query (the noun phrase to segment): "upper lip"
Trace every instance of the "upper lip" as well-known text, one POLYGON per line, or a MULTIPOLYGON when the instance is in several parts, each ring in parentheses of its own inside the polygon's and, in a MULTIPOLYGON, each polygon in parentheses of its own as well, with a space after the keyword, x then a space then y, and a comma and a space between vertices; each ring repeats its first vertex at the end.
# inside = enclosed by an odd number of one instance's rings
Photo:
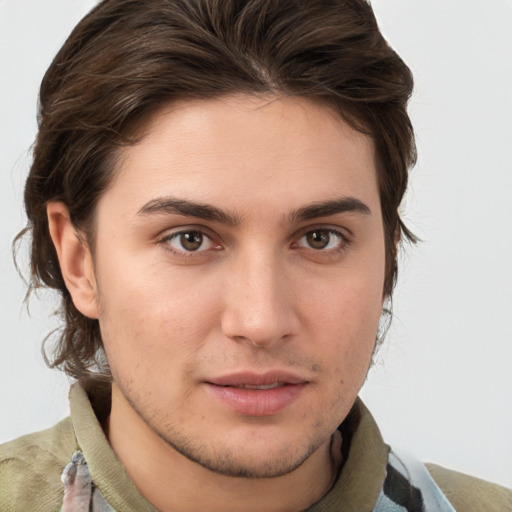
POLYGON ((247 385, 258 386, 271 385, 276 383, 289 384, 304 384, 310 381, 305 378, 292 372, 279 370, 275 370, 261 373, 246 371, 239 372, 221 376, 206 380, 208 383, 220 386, 236 386, 247 385))

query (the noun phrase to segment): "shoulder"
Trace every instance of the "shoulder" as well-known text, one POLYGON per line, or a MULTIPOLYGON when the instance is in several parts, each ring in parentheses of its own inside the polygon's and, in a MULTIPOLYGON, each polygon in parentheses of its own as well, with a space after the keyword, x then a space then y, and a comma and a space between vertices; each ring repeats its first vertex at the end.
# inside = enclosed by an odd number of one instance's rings
POLYGON ((63 487, 60 477, 63 469, 71 458, 76 443, 70 418, 66 418, 52 428, 39 432, 21 437, 0 446, 0 480, 2 484, 0 491, 0 510, 30 510, 47 511, 58 510, 62 501, 63 487))
POLYGON ((512 511, 512 490, 506 488, 496 484, 433 464, 427 462, 426 466, 432 477, 455 509, 459 512, 480 512, 484 510, 487 512, 497 512, 512 511))

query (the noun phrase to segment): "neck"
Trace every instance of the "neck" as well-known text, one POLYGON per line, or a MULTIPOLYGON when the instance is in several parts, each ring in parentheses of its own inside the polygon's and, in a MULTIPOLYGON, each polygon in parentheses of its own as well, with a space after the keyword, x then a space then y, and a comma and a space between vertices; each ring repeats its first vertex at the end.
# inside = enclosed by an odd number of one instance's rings
POLYGON ((330 450, 330 439, 323 444, 300 467, 285 475, 272 478, 250 478, 226 476, 214 472, 183 456, 153 431, 129 404, 114 383, 112 390, 112 407, 107 426, 108 437, 114 451, 133 482, 144 497, 162 512, 173 511, 187 512, 201 510, 229 512, 239 510, 241 502, 245 511, 292 511, 303 510, 321 498, 332 484, 334 471, 330 450))

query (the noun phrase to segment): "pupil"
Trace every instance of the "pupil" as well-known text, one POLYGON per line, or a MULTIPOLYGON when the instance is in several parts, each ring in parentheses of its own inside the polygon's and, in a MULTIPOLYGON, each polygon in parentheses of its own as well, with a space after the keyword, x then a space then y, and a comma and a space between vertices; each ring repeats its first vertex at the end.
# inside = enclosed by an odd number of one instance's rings
POLYGON ((202 244, 203 240, 203 235, 199 232, 188 232, 181 235, 181 244, 183 248, 190 251, 194 251, 200 248, 202 244))
POLYGON ((328 245, 329 241, 329 234, 325 231, 313 231, 307 234, 307 239, 310 246, 315 249, 320 249, 324 248, 328 245))

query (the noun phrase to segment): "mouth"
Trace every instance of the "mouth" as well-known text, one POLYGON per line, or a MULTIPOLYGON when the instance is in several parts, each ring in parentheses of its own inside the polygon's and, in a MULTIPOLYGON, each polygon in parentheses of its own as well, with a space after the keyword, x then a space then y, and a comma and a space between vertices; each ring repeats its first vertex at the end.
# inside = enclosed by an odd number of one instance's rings
POLYGON ((274 415, 284 410, 296 400, 309 383, 306 378, 289 372, 273 371, 262 374, 247 372, 232 374, 212 379, 205 382, 207 390, 223 405, 228 407, 238 413, 250 416, 265 416, 274 415))
POLYGON ((283 371, 269 371, 264 373, 246 372, 240 372, 226 375, 207 380, 209 384, 226 387, 232 387, 252 389, 271 389, 276 387, 280 387, 288 385, 304 384, 309 381, 302 376, 291 372, 283 371))
POLYGON ((225 387, 235 387, 241 389, 263 390, 274 389, 280 387, 285 386, 290 384, 283 382, 276 382, 276 383, 265 385, 240 384, 235 386, 230 385, 222 386, 225 387))

